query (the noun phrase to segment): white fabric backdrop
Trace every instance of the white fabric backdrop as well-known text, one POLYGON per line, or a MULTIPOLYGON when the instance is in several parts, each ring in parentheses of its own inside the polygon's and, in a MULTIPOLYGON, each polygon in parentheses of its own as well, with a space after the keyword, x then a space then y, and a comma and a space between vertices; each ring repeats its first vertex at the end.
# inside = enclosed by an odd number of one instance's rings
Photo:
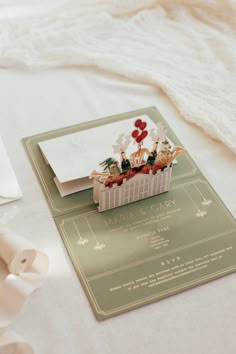
POLYGON ((21 142, 23 137, 101 117, 152 105, 156 105, 180 138, 212 185, 236 217, 236 192, 235 188, 236 172, 235 155, 220 143, 212 140, 199 129, 185 122, 161 91, 147 85, 135 83, 123 78, 90 69, 86 70, 70 69, 68 70, 33 71, 0 70, 0 131, 16 173, 24 195, 23 199, 0 208, 0 215, 9 214, 11 230, 22 235, 49 256, 50 264, 49 276, 43 287, 31 296, 11 328, 27 340, 35 349, 36 354, 127 354, 204 354, 208 353, 221 354, 235 354, 236 302, 236 274, 231 275, 164 300, 141 308, 103 322, 96 321, 55 226, 37 179, 21 142))
POLYGON ((236 274, 231 275, 192 290, 100 323, 96 321, 55 226, 40 187, 21 142, 23 137, 97 118, 155 104, 175 131, 212 185, 231 211, 236 217, 236 159, 234 154, 222 144, 211 139, 201 131, 203 122, 208 122, 204 130, 235 150, 235 22, 234 1, 172 0, 182 4, 178 11, 167 6, 155 8, 155 15, 159 16, 152 31, 152 22, 147 24, 148 34, 139 27, 137 39, 132 27, 135 22, 144 24, 144 18, 152 19, 151 7, 158 1, 121 1, 109 0, 100 1, 103 11, 91 11, 90 0, 73 2, 62 10, 55 10, 59 1, 37 2, 13 0, 9 2, 0 0, 0 66, 13 66, 11 70, 0 70, 0 133, 6 146, 24 194, 22 201, 0 207, 0 218, 10 219, 9 223, 12 230, 22 235, 48 254, 50 261, 50 272, 46 284, 30 298, 12 328, 34 346, 36 354, 116 354, 120 353, 139 354, 206 354, 235 354, 236 302, 236 274), (54 66, 69 66, 68 70, 17 70, 13 67, 26 65, 37 67, 43 65, 54 66), (172 34, 178 35, 173 41, 161 27, 166 21, 172 34), (25 14, 43 14, 44 19, 25 20, 25 14), (169 48, 175 53, 165 61, 160 54, 167 53, 169 48), (199 125, 200 129, 184 121, 175 108, 182 112, 185 119, 199 125), (150 54, 146 55, 147 44, 153 43, 153 36, 156 42, 150 54), (188 10, 189 3, 198 5, 194 12, 188 10), (175 106, 170 101, 157 86, 161 87, 168 94, 175 106), (107 71, 116 72, 123 76, 107 75, 107 71), (16 15, 20 18, 18 23, 9 19, 16 15), (46 18, 45 12, 50 7, 54 9, 46 18), (144 3, 149 9, 137 11, 144 3), (130 38, 135 45, 129 48, 130 38), (95 70, 90 66, 96 66, 103 70, 95 70), (22 3, 27 3, 28 7, 22 7, 22 3), (229 18, 221 18, 228 13, 229 18), (139 61, 136 66, 136 54, 139 61), (135 62, 133 55, 135 48, 135 62))

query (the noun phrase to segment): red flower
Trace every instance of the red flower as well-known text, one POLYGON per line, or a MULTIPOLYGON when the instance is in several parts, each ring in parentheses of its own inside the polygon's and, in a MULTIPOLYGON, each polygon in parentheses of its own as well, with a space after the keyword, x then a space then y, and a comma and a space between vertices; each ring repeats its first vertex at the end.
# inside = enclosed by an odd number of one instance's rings
POLYGON ((159 162, 156 163, 156 164, 152 166, 153 175, 154 174, 156 174, 158 170, 162 168, 163 167, 163 163, 159 162))
POLYGON ((146 174, 148 174, 151 169, 151 167, 148 163, 148 165, 143 166, 141 172, 141 173, 146 174))
POLYGON ((116 184, 117 182, 117 185, 121 185, 123 183, 124 175, 121 175, 117 177, 115 181, 116 184))
POLYGON ((129 170, 125 173, 124 178, 129 179, 133 177, 134 175, 135 177, 136 172, 131 169, 129 170))

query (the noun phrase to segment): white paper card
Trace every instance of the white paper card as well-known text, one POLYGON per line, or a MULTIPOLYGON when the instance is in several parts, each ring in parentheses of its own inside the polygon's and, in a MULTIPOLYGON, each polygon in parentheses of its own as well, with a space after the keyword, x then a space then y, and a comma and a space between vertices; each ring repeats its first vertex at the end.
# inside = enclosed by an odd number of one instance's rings
POLYGON ((21 191, 19 186, 13 169, 6 151, 3 143, 0 136, 0 204, 2 204, 10 202, 20 198, 22 195, 21 191))

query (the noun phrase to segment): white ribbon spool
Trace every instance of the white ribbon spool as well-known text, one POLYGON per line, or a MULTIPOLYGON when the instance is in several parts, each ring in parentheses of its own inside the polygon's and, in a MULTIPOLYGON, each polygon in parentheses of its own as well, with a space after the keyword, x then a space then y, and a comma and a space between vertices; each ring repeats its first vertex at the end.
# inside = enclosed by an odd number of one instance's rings
POLYGON ((5 331, 7 332, 0 333, 0 354, 33 354, 33 350, 30 345, 24 342, 22 338, 13 332, 9 331, 5 331))
POLYGON ((28 297, 33 291, 42 286, 48 271, 48 259, 46 255, 36 250, 32 245, 22 238, 14 234, 12 234, 4 228, 0 228, 0 331, 0 354, 32 354, 33 352, 32 348, 27 344, 17 335, 5 329, 9 325, 19 312, 28 297))

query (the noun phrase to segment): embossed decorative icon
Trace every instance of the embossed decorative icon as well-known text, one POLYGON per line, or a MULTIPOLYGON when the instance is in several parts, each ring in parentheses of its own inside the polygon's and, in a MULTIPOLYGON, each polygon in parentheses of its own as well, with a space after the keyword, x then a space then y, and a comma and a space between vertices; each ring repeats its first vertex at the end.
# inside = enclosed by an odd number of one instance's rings
POLYGON ((197 211, 195 214, 197 217, 202 217, 206 215, 208 213, 204 210, 200 209, 196 201, 194 201, 188 190, 185 187, 184 189, 185 193, 186 193, 192 202, 192 203, 197 211))
POLYGON ((201 196, 203 200, 202 200, 201 204, 205 206, 210 206, 208 205, 212 204, 212 200, 210 199, 206 199, 204 195, 203 194, 196 185, 195 183, 195 187, 201 196))

